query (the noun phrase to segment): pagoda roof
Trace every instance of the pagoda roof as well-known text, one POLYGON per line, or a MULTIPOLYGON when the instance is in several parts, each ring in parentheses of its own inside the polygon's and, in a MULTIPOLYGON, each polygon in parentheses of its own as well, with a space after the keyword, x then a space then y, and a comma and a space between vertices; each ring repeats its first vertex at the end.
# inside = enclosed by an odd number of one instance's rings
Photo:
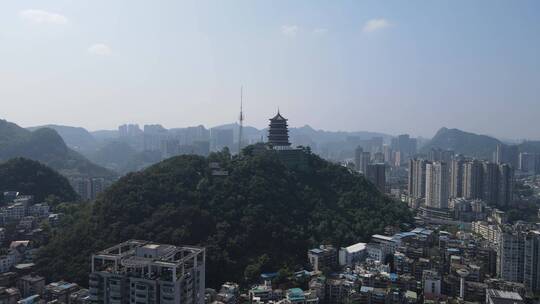
POLYGON ((282 116, 279 111, 278 109, 278 113, 272 118, 269 120, 278 120, 287 121, 287 119, 282 116))

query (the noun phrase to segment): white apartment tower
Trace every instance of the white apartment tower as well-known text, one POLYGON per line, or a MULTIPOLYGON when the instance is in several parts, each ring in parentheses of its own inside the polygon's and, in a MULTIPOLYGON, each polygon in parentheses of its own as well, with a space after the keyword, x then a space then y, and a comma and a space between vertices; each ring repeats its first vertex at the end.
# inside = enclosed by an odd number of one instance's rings
POLYGON ((426 167, 427 161, 420 159, 409 159, 409 165, 408 188, 409 196, 416 199, 425 197, 426 188, 426 167))
POLYGON ((448 209, 449 189, 449 172, 447 164, 443 162, 435 162, 433 163, 428 163, 426 166, 426 206, 431 208, 444 209, 448 209))
POLYGON ((367 168, 370 163, 371 158, 371 154, 372 153, 363 151, 363 149, 359 146, 358 146, 355 151, 355 162, 356 170, 360 172, 365 175, 367 175, 367 168))

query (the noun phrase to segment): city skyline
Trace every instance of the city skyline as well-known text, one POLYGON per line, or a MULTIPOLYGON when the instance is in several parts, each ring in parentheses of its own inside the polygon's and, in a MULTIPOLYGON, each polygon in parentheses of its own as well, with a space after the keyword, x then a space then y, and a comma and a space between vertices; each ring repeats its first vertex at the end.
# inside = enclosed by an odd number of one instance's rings
POLYGON ((423 1, 221 0, 28 0, 2 2, 0 9, 0 304, 459 304, 463 303, 516 304, 540 303, 540 134, 537 129, 540 112, 540 2, 532 0, 423 1))
POLYGON ((539 3, 532 1, 513 3, 494 1, 439 3, 399 4, 391 5, 372 1, 331 3, 317 2, 237 2, 235 6, 220 2, 162 2, 160 6, 138 1, 116 2, 94 1, 91 5, 70 1, 30 1, 6 3, 0 13, 0 36, 4 46, 0 51, 2 65, 0 99, 7 101, 3 106, 2 117, 26 127, 45 124, 80 126, 90 130, 113 129, 124 122, 159 123, 169 128, 202 124, 212 126, 235 121, 239 111, 240 85, 244 86, 245 124, 262 129, 278 107, 291 119, 291 127, 310 125, 317 129, 352 131, 363 130, 394 134, 406 133, 429 138, 441 127, 455 128, 505 139, 540 139, 533 127, 540 112, 537 83, 540 78, 539 3))
MULTIPOLYGON (((515 144, 528 141, 537 141, 537 139, 520 137, 512 138, 502 137, 491 134, 487 134, 475 133, 469 130, 460 129, 459 127, 451 128, 444 126, 434 130, 433 134, 430 136, 424 136, 417 134, 412 134, 403 132, 391 133, 386 133, 378 130, 364 129, 343 130, 337 129, 336 130, 319 128, 319 127, 307 124, 296 124, 292 123, 290 127, 294 129, 298 129, 308 127, 316 131, 342 133, 370 133, 393 137, 397 137, 401 135, 409 135, 414 138, 418 138, 424 140, 429 140, 433 138, 439 130, 445 128, 450 129, 454 129, 482 136, 488 136, 501 141, 506 144, 515 144)), ((208 130, 224 127, 231 125, 236 125, 235 128, 239 128, 239 121, 233 121, 220 123, 213 125, 207 125, 202 123, 190 125, 183 125, 167 126, 157 122, 151 122, 142 124, 137 122, 123 122, 109 128, 88 129, 81 125, 69 125, 54 123, 36 124, 24 125, 8 119, 0 117, 2 119, 28 129, 32 130, 43 127, 52 126, 82 128, 91 133, 105 131, 118 131, 120 127, 128 125, 137 125, 142 131, 145 126, 150 126, 159 125, 168 130, 183 129, 189 128, 202 127, 208 130)), ((255 128, 259 133, 268 129, 268 125, 262 125, 259 127, 248 123, 243 126, 245 128, 255 128)))

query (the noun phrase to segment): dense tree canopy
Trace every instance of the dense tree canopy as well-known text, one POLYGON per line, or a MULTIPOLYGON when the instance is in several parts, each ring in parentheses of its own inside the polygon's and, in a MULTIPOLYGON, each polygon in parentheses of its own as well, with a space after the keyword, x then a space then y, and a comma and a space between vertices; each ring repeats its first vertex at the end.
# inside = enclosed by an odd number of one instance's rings
POLYGON ((193 156, 179 156, 159 163, 141 172, 129 174, 114 184, 90 207, 74 211, 64 226, 39 253, 38 265, 41 272, 55 279, 64 278, 86 284, 91 252, 133 238, 173 244, 205 245, 207 252, 207 284, 216 286, 226 280, 248 281, 262 271, 276 271, 280 269, 297 269, 307 263, 307 249, 322 243, 340 246, 367 240, 371 234, 382 231, 385 226, 413 220, 405 204, 393 201, 376 190, 375 186, 359 175, 341 166, 329 163, 306 151, 307 167, 300 169, 288 168, 273 151, 231 158, 227 152, 213 154, 208 158, 193 156), (229 176, 213 176, 209 162, 219 162, 222 168, 229 171, 229 176))
POLYGON ((18 191, 26 195, 34 195, 37 201, 41 201, 50 196, 53 196, 62 201, 72 201, 76 199, 77 195, 69 183, 67 179, 52 169, 36 161, 22 158, 14 158, 4 163, 0 163, 0 192, 7 191, 18 191))

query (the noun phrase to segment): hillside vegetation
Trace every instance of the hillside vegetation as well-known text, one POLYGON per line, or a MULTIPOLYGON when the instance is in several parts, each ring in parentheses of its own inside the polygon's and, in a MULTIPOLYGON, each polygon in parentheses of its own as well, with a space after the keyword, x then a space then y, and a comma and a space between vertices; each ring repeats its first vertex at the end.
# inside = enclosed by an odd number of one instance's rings
POLYGON ((77 195, 69 183, 67 179, 52 169, 36 161, 22 158, 16 158, 0 164, 0 192, 9 191, 17 191, 27 195, 34 195, 36 201, 39 202, 51 196, 53 196, 61 201, 72 201, 76 199, 77 195))
POLYGON ((54 280, 61 278, 87 284, 89 265, 89 258, 92 252, 131 238, 174 244, 204 245, 207 250, 207 283, 214 287, 226 280, 250 282, 262 271, 275 271, 279 269, 299 269, 306 263, 307 248, 321 244, 347 245, 367 240, 371 234, 381 232, 385 226, 412 222, 412 217, 406 205, 392 200, 377 191, 375 187, 361 176, 342 167, 325 161, 306 151, 309 166, 301 170, 288 168, 272 151, 257 155, 249 155, 250 148, 247 156, 232 158, 227 152, 215 153, 208 158, 196 156, 178 156, 159 163, 143 171, 127 175, 114 184, 92 205, 82 205, 78 208, 70 207, 63 227, 53 235, 51 242, 38 253, 38 270, 54 280), (229 171, 229 176, 213 176, 208 166, 211 161, 219 162, 222 168, 229 171))
POLYGON ((109 177, 114 175, 114 173, 104 168, 92 163, 83 156, 67 147, 65 143, 55 130, 48 128, 43 128, 32 131, 27 130, 4 120, 0 120, 0 161, 6 161, 12 158, 19 157, 23 157, 41 162, 68 176, 94 176, 109 177))
POLYGON ((28 130, 33 131, 44 128, 54 129, 62 138, 68 147, 72 148, 76 151, 83 153, 89 153, 94 152, 98 143, 95 138, 85 129, 81 127, 75 127, 59 125, 50 124, 46 125, 28 128, 28 130))
POLYGON ((444 150, 452 150, 457 153, 482 159, 491 160, 494 152, 496 149, 497 145, 501 143, 498 139, 489 136, 476 134, 456 129, 450 129, 442 127, 433 138, 422 147, 421 152, 426 153, 432 148, 440 148, 444 150))

